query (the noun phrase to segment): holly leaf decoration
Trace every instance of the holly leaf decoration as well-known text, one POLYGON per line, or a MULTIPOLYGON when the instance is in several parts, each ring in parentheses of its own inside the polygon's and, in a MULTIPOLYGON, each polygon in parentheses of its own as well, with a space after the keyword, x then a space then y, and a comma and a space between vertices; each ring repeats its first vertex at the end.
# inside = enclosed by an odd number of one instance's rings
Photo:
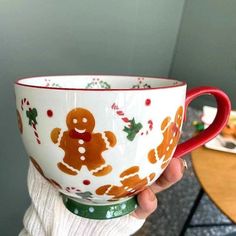
POLYGON ((29 125, 32 126, 30 125, 34 124, 36 125, 37 123, 36 118, 38 114, 37 115, 37 111, 36 108, 32 108, 34 109, 28 109, 30 110, 26 111, 26 115, 29 119, 29 125))
POLYGON ((136 135, 142 128, 143 127, 141 123, 135 123, 135 119, 133 118, 134 119, 130 120, 130 126, 128 127, 125 126, 123 130, 125 132, 128 134, 127 137, 128 140, 133 141, 136 135))

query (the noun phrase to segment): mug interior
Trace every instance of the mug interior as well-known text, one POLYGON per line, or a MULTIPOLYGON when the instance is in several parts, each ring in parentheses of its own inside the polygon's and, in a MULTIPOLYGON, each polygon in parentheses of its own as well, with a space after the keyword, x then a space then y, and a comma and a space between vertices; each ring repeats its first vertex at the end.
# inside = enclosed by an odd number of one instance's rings
POLYGON ((15 83, 22 86, 41 88, 55 89, 84 90, 122 90, 145 89, 156 89, 160 88, 181 86, 186 83, 179 81, 171 79, 158 78, 148 77, 122 76, 103 76, 95 75, 93 76, 83 75, 78 76, 78 75, 68 76, 56 76, 36 77, 20 79, 15 83))

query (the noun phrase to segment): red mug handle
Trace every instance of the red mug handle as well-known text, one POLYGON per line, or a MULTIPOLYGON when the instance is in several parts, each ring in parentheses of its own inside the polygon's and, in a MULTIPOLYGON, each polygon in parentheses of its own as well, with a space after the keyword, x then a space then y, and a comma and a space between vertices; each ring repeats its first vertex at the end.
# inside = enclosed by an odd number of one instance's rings
POLYGON ((185 119, 183 120, 186 120, 186 111, 188 106, 193 100, 202 95, 211 95, 215 97, 217 104, 217 113, 215 118, 212 124, 206 129, 200 132, 200 133, 186 141, 178 145, 174 153, 173 157, 177 158, 181 157, 195 149, 201 146, 212 139, 213 138, 220 133, 227 123, 230 113, 231 109, 231 105, 230 100, 226 94, 221 90, 217 88, 213 87, 197 87, 187 91, 185 105, 185 119))

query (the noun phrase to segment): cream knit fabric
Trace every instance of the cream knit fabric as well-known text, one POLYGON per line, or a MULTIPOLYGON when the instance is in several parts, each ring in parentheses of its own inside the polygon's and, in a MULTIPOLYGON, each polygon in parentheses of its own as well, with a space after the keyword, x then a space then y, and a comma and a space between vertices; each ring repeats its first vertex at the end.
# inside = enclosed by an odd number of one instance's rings
POLYGON ((77 216, 68 211, 64 206, 60 195, 57 190, 52 187, 38 172, 32 164, 30 163, 28 175, 28 188, 32 203, 26 212, 23 221, 24 225, 24 229, 20 232, 19 236, 71 236, 75 235, 82 236, 124 236, 131 235, 141 228, 145 220, 137 219, 129 215, 114 219, 101 221, 88 219, 77 216))

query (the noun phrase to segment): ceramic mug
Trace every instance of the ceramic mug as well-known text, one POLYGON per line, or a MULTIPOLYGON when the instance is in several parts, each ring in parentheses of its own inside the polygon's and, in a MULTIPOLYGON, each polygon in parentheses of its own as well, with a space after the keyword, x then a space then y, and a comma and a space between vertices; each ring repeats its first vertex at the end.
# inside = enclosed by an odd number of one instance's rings
POLYGON ((119 76, 51 76, 19 79, 15 84, 17 115, 19 128, 24 145, 31 161, 42 176, 62 193, 64 204, 72 213, 85 217, 95 219, 108 219, 118 217, 131 212, 138 206, 135 197, 138 193, 157 180, 167 166, 172 157, 180 157, 207 142, 218 134, 226 124, 231 108, 229 99, 226 94, 217 88, 209 87, 199 87, 186 91, 187 84, 180 81, 168 79, 119 76), (197 97, 206 94, 212 95, 216 98, 218 111, 214 121, 208 128, 196 136, 178 145, 181 129, 188 104, 197 97))

